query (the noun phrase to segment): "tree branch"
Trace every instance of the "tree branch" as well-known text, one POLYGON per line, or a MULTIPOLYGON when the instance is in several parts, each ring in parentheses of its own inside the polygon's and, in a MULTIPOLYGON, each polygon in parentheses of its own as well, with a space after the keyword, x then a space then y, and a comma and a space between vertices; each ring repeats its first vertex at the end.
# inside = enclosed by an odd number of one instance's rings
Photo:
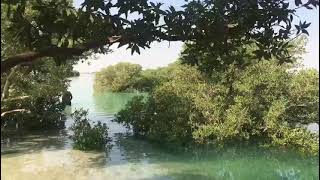
POLYGON ((30 113, 30 111, 25 109, 13 109, 15 110, 6 111, 2 113, 1 114, 1 118, 8 114, 20 112, 23 113, 21 112, 30 113))
POLYGON ((5 60, 1 61, 1 74, 5 73, 6 72, 15 66, 20 64, 33 62, 39 58, 46 57, 68 56, 78 56, 87 51, 91 49, 97 48, 104 45, 111 45, 114 43, 119 42, 119 40, 123 37, 119 36, 112 36, 114 37, 109 37, 105 40, 100 41, 96 41, 88 43, 85 43, 77 47, 73 48, 54 47, 50 47, 38 50, 39 51, 31 51, 20 54, 6 58, 5 60))
POLYGON ((7 99, 0 100, 3 102, 8 102, 13 101, 22 100, 30 98, 30 96, 18 96, 20 97, 16 97, 7 99))
MULTIPOLYGON (((2 74, 9 71, 9 70, 17 65, 24 64, 30 64, 34 62, 36 60, 43 57, 47 57, 70 56, 79 56, 83 54, 85 52, 91 49, 97 48, 106 45, 111 45, 118 42, 127 43, 131 41, 133 37, 132 37, 128 35, 126 36, 115 36, 109 37, 105 40, 106 39, 99 41, 94 41, 89 43, 85 43, 76 47, 72 48, 58 47, 49 47, 45 48, 35 51, 30 51, 6 58, 5 60, 1 61, 1 74, 2 74)), ((160 32, 156 33, 155 34, 155 35, 164 40, 171 41, 184 41, 187 39, 177 36, 169 36, 164 33, 160 32)))
POLYGON ((7 77, 5 82, 4 87, 2 91, 1 98, 1 103, 9 94, 9 88, 11 84, 11 79, 19 67, 20 66, 15 66, 15 68, 13 68, 7 77))

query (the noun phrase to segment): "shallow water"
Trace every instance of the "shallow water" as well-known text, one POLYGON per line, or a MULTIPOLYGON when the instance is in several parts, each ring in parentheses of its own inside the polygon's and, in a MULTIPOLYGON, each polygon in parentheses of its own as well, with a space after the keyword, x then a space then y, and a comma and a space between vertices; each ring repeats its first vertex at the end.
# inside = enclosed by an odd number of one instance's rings
MULTIPOLYGON (((172 180, 176 179, 187 180, 224 180, 274 180, 290 180, 306 180, 319 179, 319 158, 309 158, 301 157, 292 152, 262 151, 253 147, 243 149, 230 148, 217 152, 210 150, 181 151, 169 149, 132 136, 131 132, 120 125, 111 121, 114 113, 120 110, 130 98, 138 94, 128 93, 112 93, 94 94, 92 87, 93 75, 82 75, 72 79, 70 90, 73 94, 72 106, 69 111, 82 107, 89 110, 90 119, 107 123, 109 128, 109 135, 112 139, 111 147, 105 152, 84 152, 72 149, 72 142, 68 137, 68 131, 35 133, 9 139, 2 139, 1 148, 1 178, 8 180, 35 180, 52 179, 67 180, 71 179, 88 180, 152 180, 172 180)), ((73 122, 68 118, 67 127, 73 122)))

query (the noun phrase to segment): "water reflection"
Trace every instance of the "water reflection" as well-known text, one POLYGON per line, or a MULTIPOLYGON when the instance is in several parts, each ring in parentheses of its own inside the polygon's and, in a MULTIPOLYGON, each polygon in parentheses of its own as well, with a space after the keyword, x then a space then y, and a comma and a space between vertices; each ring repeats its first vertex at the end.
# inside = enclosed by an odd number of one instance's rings
POLYGON ((98 93, 94 94, 93 98, 94 100, 94 107, 96 112, 103 112, 106 114, 114 114, 120 110, 124 107, 125 107, 126 103, 130 100, 135 96, 140 95, 145 95, 142 93, 117 93, 108 92, 104 93, 98 93))
POLYGON ((9 154, 12 155, 21 155, 40 151, 45 149, 48 150, 55 150, 66 149, 71 147, 71 142, 70 140, 67 136, 67 132, 64 130, 60 131, 49 131, 34 133, 30 133, 26 132, 22 134, 13 137, 7 138, 3 137, 1 140, 1 155, 9 154))

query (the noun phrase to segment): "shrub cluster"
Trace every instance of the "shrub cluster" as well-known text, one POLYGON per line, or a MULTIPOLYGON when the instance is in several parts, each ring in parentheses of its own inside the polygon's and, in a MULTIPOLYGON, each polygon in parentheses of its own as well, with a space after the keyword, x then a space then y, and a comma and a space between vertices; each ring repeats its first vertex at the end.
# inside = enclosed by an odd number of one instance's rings
MULTIPOLYGON (((68 73, 68 66, 56 66, 53 61, 47 61, 45 62, 40 62, 34 65, 34 69, 28 73, 28 69, 22 67, 16 71, 9 84, 8 96, 1 101, 1 112, 9 112, 12 110, 24 110, 24 111, 13 113, 9 113, 2 117, 1 116, 2 122, 1 121, 2 128, 8 130, 16 128, 26 130, 37 130, 60 129, 64 128, 66 118, 63 114, 64 107, 61 102, 61 96, 66 91, 70 81, 66 78, 68 73)), ((1 82, 3 87, 6 82, 5 80, 1 82)))
POLYGON ((288 66, 280 65, 272 61, 262 61, 242 69, 230 64, 227 72, 217 76, 209 81, 196 68, 185 65, 177 65, 174 76, 153 88, 148 98, 137 97, 127 104, 126 108, 118 113, 116 121, 133 128, 134 132, 154 140, 166 143, 176 143, 185 144, 190 142, 203 143, 212 143, 220 145, 237 142, 254 142, 259 144, 295 148, 301 151, 316 153, 319 148, 317 136, 296 125, 318 122, 319 106, 319 73, 314 70, 288 71, 288 66))
POLYGON ((102 124, 100 121, 96 123, 90 124, 89 120, 87 117, 87 111, 80 109, 81 110, 76 110, 72 115, 74 122, 70 128, 73 132, 73 134, 71 137, 74 143, 74 147, 75 149, 84 150, 100 150, 104 148, 108 140, 107 138, 108 134, 108 129, 106 125, 107 124, 102 124))
POLYGON ((141 65, 136 64, 124 63, 119 63, 117 64, 112 66, 108 66, 108 67, 95 74, 95 82, 94 86, 95 90, 99 91, 103 91, 107 90, 116 92, 123 91, 130 89, 132 85, 136 80, 140 73, 142 69, 141 65))
POLYGON ((156 86, 163 83, 168 81, 178 74, 180 70, 180 65, 176 63, 169 64, 168 66, 163 68, 142 70, 141 66, 137 64, 125 63, 118 63, 118 64, 106 67, 106 68, 95 74, 95 78, 94 89, 98 92, 105 91, 120 92, 127 91, 131 91, 150 92, 156 86))

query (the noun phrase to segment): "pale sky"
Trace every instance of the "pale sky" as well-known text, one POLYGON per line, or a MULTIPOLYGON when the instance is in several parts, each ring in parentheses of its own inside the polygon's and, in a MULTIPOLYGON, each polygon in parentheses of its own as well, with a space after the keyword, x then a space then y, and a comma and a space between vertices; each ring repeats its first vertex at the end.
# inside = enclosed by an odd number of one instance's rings
MULTIPOLYGON (((182 49, 183 42, 165 42, 156 43, 151 44, 151 48, 145 50, 141 49, 141 55, 137 54, 131 55, 131 51, 126 49, 126 47, 122 47, 117 50, 117 44, 112 46, 113 52, 106 55, 97 55, 97 59, 88 60, 83 63, 79 62, 79 64, 75 65, 73 68, 81 73, 87 73, 99 71, 101 69, 114 64, 121 62, 127 62, 139 64, 145 69, 148 68, 153 68, 162 67, 167 65, 177 60, 182 49)), ((310 67, 315 68, 319 70, 319 9, 313 10, 306 10, 305 9, 298 11, 298 15, 304 20, 311 23, 308 29, 309 34, 308 41, 306 48, 307 52, 303 57, 303 63, 306 67, 310 67)), ((158 2, 165 2, 178 8, 180 6, 184 4, 184 0, 159 0, 158 2)), ((81 0, 76 0, 74 4, 77 7, 79 7, 81 0)))

